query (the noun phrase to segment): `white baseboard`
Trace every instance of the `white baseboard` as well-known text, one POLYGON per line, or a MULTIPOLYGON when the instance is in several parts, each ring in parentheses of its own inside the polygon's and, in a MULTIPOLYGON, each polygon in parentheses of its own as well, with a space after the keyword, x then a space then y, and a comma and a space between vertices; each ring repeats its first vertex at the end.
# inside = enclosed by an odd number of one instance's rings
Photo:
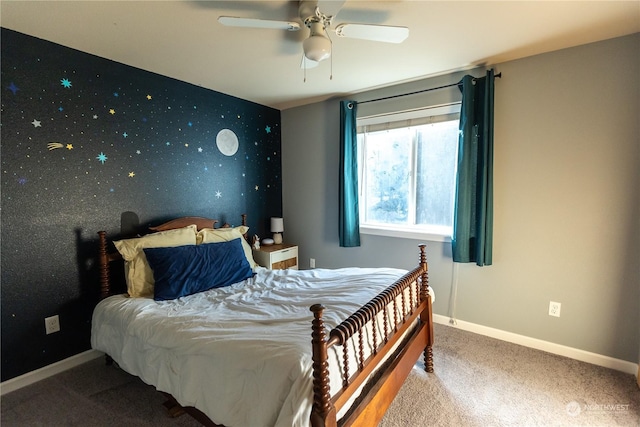
POLYGON ((88 350, 55 363, 0 383, 0 396, 32 384, 87 362, 105 355, 104 353, 94 350, 88 350))
POLYGON ((442 315, 433 314, 433 319, 435 323, 441 324, 464 330, 505 341, 559 355, 627 373, 638 376, 639 364, 570 347, 542 340, 521 335, 485 326, 472 323, 456 319, 454 324, 450 323, 450 318, 442 315))

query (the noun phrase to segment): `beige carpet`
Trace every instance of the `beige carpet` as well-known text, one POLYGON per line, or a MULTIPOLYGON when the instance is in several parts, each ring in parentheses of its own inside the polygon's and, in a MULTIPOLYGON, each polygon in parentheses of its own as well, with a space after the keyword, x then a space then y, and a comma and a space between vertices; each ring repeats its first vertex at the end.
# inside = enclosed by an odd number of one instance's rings
MULTIPOLYGON (((381 427, 437 426, 640 426, 640 394, 634 376, 534 350, 441 325, 436 325, 436 344, 434 348, 435 374, 425 374, 420 363, 415 367, 381 423, 381 427)), ((24 426, 199 426, 197 422, 187 416, 172 419, 167 417, 163 405, 164 398, 150 386, 116 368, 104 366, 101 358, 37 383, 3 396, 1 402, 1 427, 24 426)))
POLYGON ((436 325, 435 333, 436 341, 434 348, 435 371, 432 375, 424 372, 421 365, 415 367, 381 423, 381 427, 422 426, 431 425, 444 426, 640 426, 640 394, 634 376, 494 339, 442 325, 436 325))

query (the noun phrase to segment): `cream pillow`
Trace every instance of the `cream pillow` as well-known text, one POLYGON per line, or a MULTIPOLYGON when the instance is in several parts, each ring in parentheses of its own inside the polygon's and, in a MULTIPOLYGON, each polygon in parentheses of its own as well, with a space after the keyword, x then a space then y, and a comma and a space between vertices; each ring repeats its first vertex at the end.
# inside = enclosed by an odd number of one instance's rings
POLYGON ((187 245, 195 245, 197 229, 196 225, 191 225, 186 227, 177 229, 153 233, 139 238, 127 239, 118 241, 114 241, 114 245, 123 257, 125 261, 125 275, 129 297, 153 297, 154 292, 153 287, 154 284, 153 273, 149 265, 143 250, 145 248, 168 247, 173 247, 187 245))
POLYGON ((245 255, 252 269, 257 265, 253 258, 251 247, 244 237, 244 235, 250 228, 246 226, 238 226, 240 227, 218 228, 219 229, 206 228, 199 230, 197 238, 198 244, 213 243, 217 243, 234 240, 235 239, 240 238, 245 255))

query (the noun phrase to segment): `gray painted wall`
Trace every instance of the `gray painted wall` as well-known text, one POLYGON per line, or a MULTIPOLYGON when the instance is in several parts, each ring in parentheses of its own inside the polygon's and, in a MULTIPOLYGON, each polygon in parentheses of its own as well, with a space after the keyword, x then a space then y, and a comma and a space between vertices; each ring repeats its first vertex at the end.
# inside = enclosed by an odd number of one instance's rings
MULTIPOLYGON (((640 184, 640 85, 640 34, 629 36, 499 64, 493 68, 504 76, 496 81, 495 136, 494 266, 480 268, 472 264, 453 265, 449 243, 426 242, 431 284, 436 293, 435 313, 448 316, 455 267, 458 271, 456 318, 466 321, 636 363, 640 357, 640 184), (550 300, 562 302, 561 318, 548 317, 548 305, 550 300)), ((299 244, 301 268, 309 268, 309 258, 315 258, 317 267, 372 266, 414 267, 418 253, 416 240, 363 235, 360 248, 339 248, 337 227, 338 215, 339 107, 337 99, 282 111, 283 207, 286 240, 299 244)), ((457 99, 456 88, 359 106, 359 114, 371 114, 377 109, 399 110, 457 99)), ((457 82, 463 73, 459 73, 350 96, 359 101, 457 82)), ((469 73, 482 76, 483 69, 469 73)))

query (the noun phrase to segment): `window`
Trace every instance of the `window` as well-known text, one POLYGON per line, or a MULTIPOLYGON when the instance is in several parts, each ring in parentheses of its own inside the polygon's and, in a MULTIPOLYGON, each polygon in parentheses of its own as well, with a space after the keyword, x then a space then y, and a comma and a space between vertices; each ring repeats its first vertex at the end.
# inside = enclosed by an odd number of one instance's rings
POLYGON ((358 162, 360 189, 360 229, 361 233, 444 241, 449 239, 452 232, 456 168, 457 160, 459 113, 460 104, 398 114, 358 119, 358 162))

